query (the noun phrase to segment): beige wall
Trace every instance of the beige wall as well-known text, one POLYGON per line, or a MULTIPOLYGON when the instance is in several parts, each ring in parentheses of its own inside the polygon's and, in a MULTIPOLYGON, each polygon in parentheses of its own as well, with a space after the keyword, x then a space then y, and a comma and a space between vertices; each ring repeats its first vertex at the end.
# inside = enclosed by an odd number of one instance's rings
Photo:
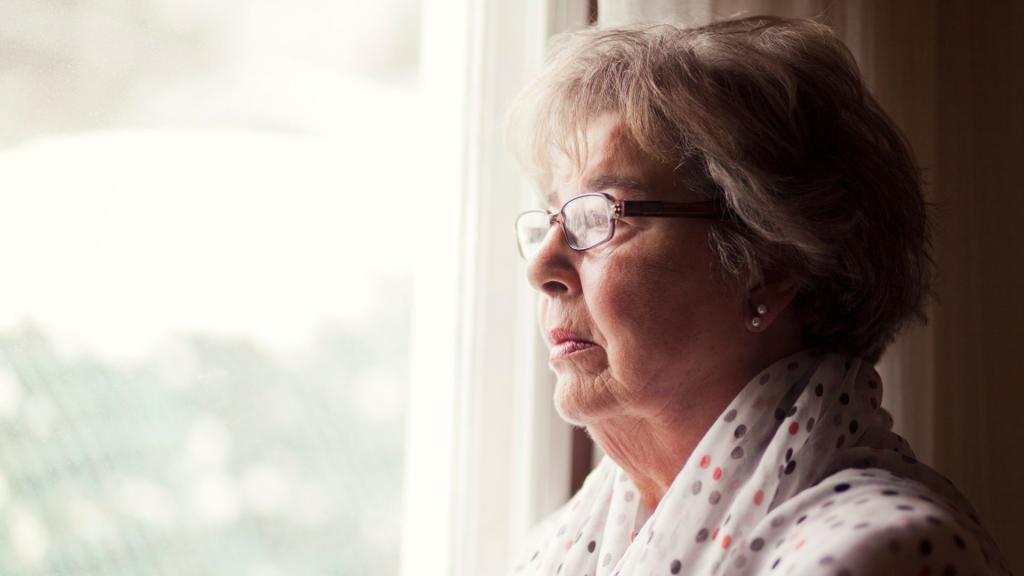
POLYGON ((930 462, 969 496, 1002 548, 1015 572, 1024 572, 1024 549, 1014 544, 1024 541, 1024 499, 1019 490, 1024 484, 1024 308, 1024 226, 1024 158, 1024 2, 890 2, 878 1, 840 4, 831 14, 864 68, 875 95, 909 136, 924 170, 933 207, 938 300, 932 305, 928 327, 912 331, 896 345, 887 359, 896 378, 890 387, 900 402, 898 417, 903 420, 902 430, 930 462))
POLYGON ((600 0, 599 17, 602 25, 640 21, 671 21, 694 24, 740 12, 817 17, 834 26, 853 51, 874 94, 910 139, 927 181, 926 193, 933 204, 938 299, 931 307, 929 325, 909 330, 890 350, 879 366, 887 383, 885 403, 897 419, 897 431, 907 437, 922 458, 950 478, 970 498, 999 543, 1015 573, 1024 572, 1024 508, 1024 328, 1024 14, 1024 2, 982 2, 923 0, 828 1, 824 0, 600 0))
POLYGON ((1024 573, 1024 496, 1024 310, 1024 119, 1024 2, 1000 2, 973 9, 967 2, 943 2, 938 21, 939 34, 936 133, 935 198, 940 210, 938 263, 943 275, 939 288, 942 301, 935 316, 935 465, 949 471, 954 481, 972 496, 983 517, 989 521, 1017 573, 1024 573))

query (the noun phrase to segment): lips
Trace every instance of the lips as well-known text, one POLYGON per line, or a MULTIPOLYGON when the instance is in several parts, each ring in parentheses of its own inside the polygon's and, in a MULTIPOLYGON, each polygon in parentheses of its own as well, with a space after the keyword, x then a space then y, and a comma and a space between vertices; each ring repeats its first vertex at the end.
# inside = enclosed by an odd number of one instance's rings
POLYGON ((586 339, 567 328, 558 327, 548 331, 548 339, 551 344, 550 355, 550 359, 563 358, 582 351, 595 347, 595 343, 586 339))

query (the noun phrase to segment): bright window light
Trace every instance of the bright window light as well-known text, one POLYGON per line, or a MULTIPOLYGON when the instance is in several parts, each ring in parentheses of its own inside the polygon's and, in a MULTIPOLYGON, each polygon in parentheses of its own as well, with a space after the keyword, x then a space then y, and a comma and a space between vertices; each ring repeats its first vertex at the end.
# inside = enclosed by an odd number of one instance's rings
POLYGON ((0 6, 0 353, 0 574, 398 574, 402 546, 403 490, 412 348, 455 347, 455 343, 413 341, 414 293, 425 283, 416 245, 433 241, 437 197, 430 187, 445 185, 426 176, 459 154, 460 138, 436 138, 427 128, 445 120, 424 98, 420 32, 421 10, 417 0, 304 0, 292 2, 147 0, 138 2, 13 2, 0 6))

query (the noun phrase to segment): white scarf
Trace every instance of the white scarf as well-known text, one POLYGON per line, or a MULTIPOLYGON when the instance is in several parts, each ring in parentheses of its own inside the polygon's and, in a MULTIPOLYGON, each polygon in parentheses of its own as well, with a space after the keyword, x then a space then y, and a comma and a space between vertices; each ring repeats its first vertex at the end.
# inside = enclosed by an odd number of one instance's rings
POLYGON ((938 473, 917 461, 905 440, 891 431, 892 416, 880 406, 883 386, 874 368, 862 360, 807 350, 778 361, 749 382, 707 432, 653 512, 647 516, 634 483, 606 456, 568 503, 533 530, 513 573, 599 576, 645 574, 890 574, 918 574, 927 567, 932 574, 1009 573, 993 541, 979 524, 969 503, 938 473))

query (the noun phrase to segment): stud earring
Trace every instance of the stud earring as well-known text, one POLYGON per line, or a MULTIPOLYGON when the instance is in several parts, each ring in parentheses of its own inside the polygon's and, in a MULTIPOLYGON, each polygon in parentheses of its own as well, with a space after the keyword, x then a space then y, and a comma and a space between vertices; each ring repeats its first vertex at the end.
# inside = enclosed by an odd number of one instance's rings
POLYGON ((759 328, 762 323, 761 316, 768 312, 768 307, 764 304, 758 304, 755 309, 758 316, 752 318, 750 322, 751 326, 755 328, 759 328))

